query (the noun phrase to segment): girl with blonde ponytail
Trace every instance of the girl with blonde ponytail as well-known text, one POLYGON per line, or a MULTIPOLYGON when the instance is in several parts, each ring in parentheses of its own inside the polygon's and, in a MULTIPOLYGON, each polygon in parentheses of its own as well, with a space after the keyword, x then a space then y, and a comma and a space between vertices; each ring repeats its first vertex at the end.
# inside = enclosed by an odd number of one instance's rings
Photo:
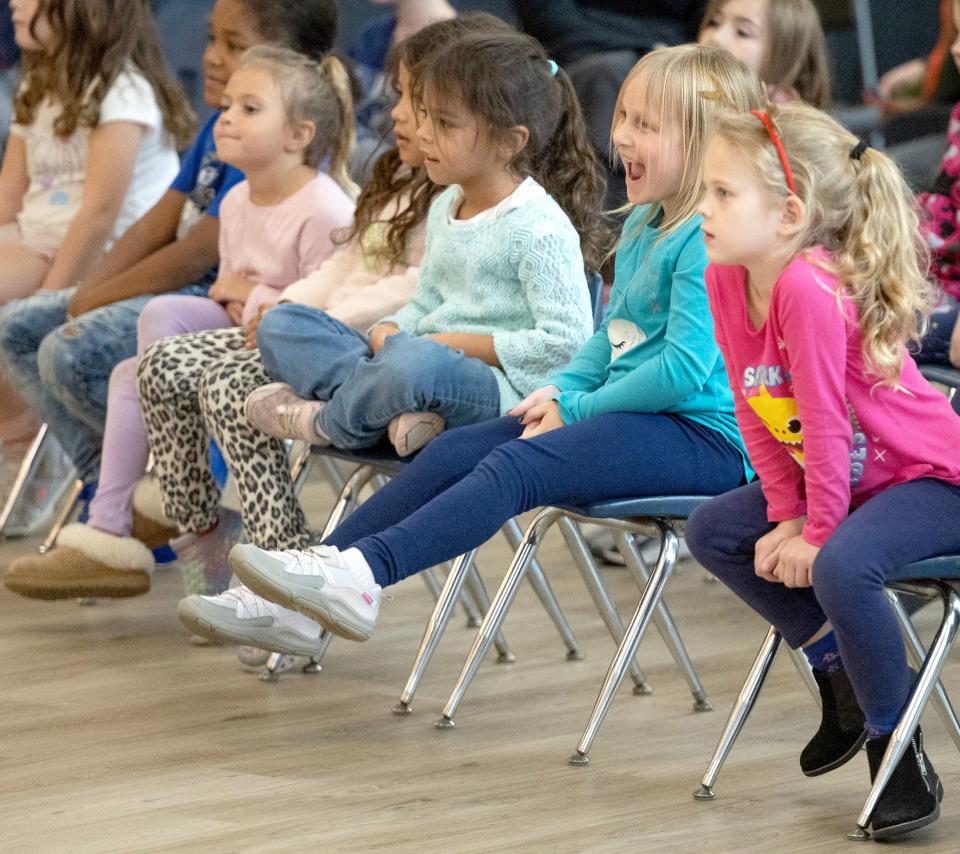
MULTIPOLYGON (((892 160, 863 144, 826 115, 804 104, 787 104, 767 112, 727 115, 715 124, 704 154, 705 198, 700 208, 708 254, 707 289, 717 337, 736 399, 737 420, 759 480, 703 505, 687 523, 687 541, 694 556, 780 631, 790 645, 804 648, 823 698, 821 727, 800 754, 801 771, 812 777, 852 760, 865 740, 872 778, 912 688, 897 621, 884 592, 884 583, 899 567, 923 558, 960 551, 960 420, 944 397, 923 379, 905 346, 918 338, 934 293, 925 278, 928 262, 910 192, 892 160)), ((891 838, 931 823, 938 817, 942 786, 924 750, 919 729, 872 816, 873 836, 891 838)))

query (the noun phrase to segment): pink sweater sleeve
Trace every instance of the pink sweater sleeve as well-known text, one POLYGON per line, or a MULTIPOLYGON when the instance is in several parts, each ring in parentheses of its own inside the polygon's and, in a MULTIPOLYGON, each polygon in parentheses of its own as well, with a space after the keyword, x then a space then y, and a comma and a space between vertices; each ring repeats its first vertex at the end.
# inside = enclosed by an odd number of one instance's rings
POLYGON ((845 300, 841 306, 832 287, 827 284, 827 276, 811 265, 802 265, 783 277, 775 293, 771 313, 775 313, 790 365, 793 390, 803 431, 807 517, 803 530, 803 538, 812 545, 822 546, 849 512, 851 495, 850 482, 850 455, 852 447, 852 432, 845 391, 848 346, 860 347, 854 319, 843 314, 844 310, 852 314, 852 305, 845 300))
POLYGON ((742 315, 742 281, 731 275, 729 270, 711 265, 706 270, 707 289, 715 324, 715 334, 721 351, 734 398, 735 416, 752 465, 761 482, 763 492, 768 504, 767 519, 773 523, 801 517, 807 512, 804 494, 803 471, 782 444, 775 439, 756 413, 747 404, 743 389, 742 368, 746 361, 736 345, 738 340, 737 326, 742 315), (720 293, 738 293, 738 299, 720 297, 720 293), (729 323, 732 333, 728 339, 726 328, 729 323))

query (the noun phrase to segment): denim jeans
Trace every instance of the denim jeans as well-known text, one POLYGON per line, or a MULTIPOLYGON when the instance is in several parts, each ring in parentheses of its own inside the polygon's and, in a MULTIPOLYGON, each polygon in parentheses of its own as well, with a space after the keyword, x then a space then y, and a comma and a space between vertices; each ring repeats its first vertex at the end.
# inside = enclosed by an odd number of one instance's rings
POLYGON ((449 429, 491 419, 500 415, 500 396, 498 383, 492 369, 481 361, 426 338, 419 338, 402 333, 389 337, 379 353, 372 355, 365 337, 319 309, 293 304, 282 304, 265 314, 257 330, 257 340, 268 375, 291 385, 299 396, 328 402, 318 417, 318 427, 337 447, 349 449, 373 446, 385 436, 390 422, 396 415, 411 411, 433 412, 443 417, 449 429))
MULTIPOLYGON (((138 316, 154 295, 136 297, 100 307, 68 322, 67 309, 75 288, 61 291, 42 292, 7 305, 0 312, 0 364, 29 405, 48 425, 76 467, 80 478, 87 482, 96 480, 99 469, 110 374, 119 362, 136 354, 138 316)), ((207 287, 192 284, 177 293, 204 295, 207 287)))

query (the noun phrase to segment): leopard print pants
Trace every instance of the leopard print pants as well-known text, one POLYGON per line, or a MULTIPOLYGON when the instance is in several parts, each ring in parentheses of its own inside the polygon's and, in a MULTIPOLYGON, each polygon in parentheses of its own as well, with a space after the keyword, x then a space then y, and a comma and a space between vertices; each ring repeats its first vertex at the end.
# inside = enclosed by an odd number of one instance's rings
POLYGON ((138 370, 139 391, 155 467, 164 498, 164 511, 185 531, 204 531, 216 521, 221 492, 211 474, 208 459, 209 436, 215 438, 238 489, 246 537, 251 543, 266 549, 304 548, 310 543, 309 530, 289 474, 289 461, 284 443, 250 427, 244 415, 244 401, 252 390, 271 381, 264 369, 258 350, 244 350, 244 331, 235 327, 164 339, 149 347, 141 358, 138 370))

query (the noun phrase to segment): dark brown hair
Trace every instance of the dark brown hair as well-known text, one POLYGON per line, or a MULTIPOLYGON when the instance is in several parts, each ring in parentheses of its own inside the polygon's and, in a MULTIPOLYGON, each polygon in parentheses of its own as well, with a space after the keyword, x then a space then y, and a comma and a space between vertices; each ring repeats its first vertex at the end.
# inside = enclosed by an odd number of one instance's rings
POLYGON ((15 99, 15 120, 22 124, 32 123, 38 105, 48 94, 63 110, 54 123, 55 134, 67 138, 79 127, 93 128, 98 124, 102 101, 121 73, 132 63, 153 89, 166 129, 180 148, 186 147, 192 139, 194 116, 181 89, 168 74, 158 43, 153 18, 147 0, 39 0, 36 15, 30 23, 30 32, 36 39, 35 24, 42 14, 49 22, 53 43, 43 51, 25 51, 23 57, 25 86, 15 99))
MULTIPOLYGON (((406 169, 395 148, 380 156, 373 168, 372 175, 359 196, 352 227, 336 235, 336 243, 345 243, 355 238, 360 239, 378 219, 391 200, 404 197, 409 201, 387 224, 385 262, 391 265, 405 263, 408 251, 407 244, 410 233, 425 220, 431 204, 442 189, 430 180, 425 169, 406 169)), ((453 19, 432 24, 405 39, 393 48, 388 58, 387 69, 396 86, 401 63, 412 77, 417 77, 424 62, 441 48, 471 32, 508 32, 512 29, 502 20, 486 13, 468 13, 453 19)))
POLYGON ((322 60, 334 45, 337 31, 338 11, 336 0, 240 0, 245 10, 252 17, 257 33, 268 43, 286 47, 318 61, 322 60))
POLYGON ((515 32, 470 34, 441 50, 428 61, 415 83, 415 97, 420 101, 425 94, 440 101, 458 101, 485 126, 495 140, 519 125, 528 129, 530 139, 509 165, 518 175, 534 177, 561 206, 580 235, 582 252, 586 266, 595 270, 602 262, 614 237, 600 214, 605 185, 597 155, 589 142, 579 102, 567 73, 552 64, 539 42, 529 36, 515 32))

